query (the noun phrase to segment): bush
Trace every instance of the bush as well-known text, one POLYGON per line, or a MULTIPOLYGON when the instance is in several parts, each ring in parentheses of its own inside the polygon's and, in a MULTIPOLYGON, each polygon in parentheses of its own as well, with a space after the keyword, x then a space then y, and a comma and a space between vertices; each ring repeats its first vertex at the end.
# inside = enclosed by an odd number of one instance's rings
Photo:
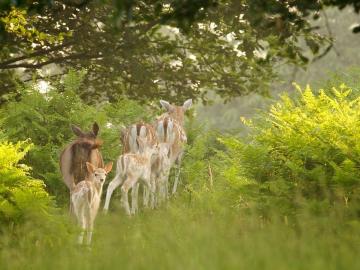
POLYGON ((335 202, 346 204, 353 201, 352 206, 357 207, 360 173, 359 169, 360 159, 360 132, 358 123, 360 119, 360 97, 353 94, 350 88, 343 85, 332 89, 331 93, 321 90, 316 95, 309 86, 304 91, 297 86, 299 97, 290 99, 286 94, 282 96, 280 101, 273 105, 269 113, 265 113, 256 121, 243 121, 252 130, 248 138, 241 140, 230 136, 219 138, 227 148, 221 155, 222 160, 227 161, 223 168, 224 179, 238 184, 247 182, 247 190, 239 191, 239 198, 247 198, 248 203, 257 202, 257 206, 269 212, 269 207, 275 207, 283 213, 293 214, 298 206, 308 202, 328 202, 323 205, 325 209, 335 202))
POLYGON ((26 154, 32 146, 32 145, 25 141, 14 144, 4 141, 0 141, 0 223, 2 227, 12 225, 22 224, 26 221, 30 220, 35 221, 44 220, 49 214, 50 209, 53 207, 53 202, 51 198, 45 190, 45 186, 43 181, 31 178, 29 175, 30 168, 23 164, 19 164, 19 161, 23 159, 26 154))
POLYGON ((325 186, 326 188, 339 187, 350 193, 354 186, 359 184, 359 173, 356 168, 360 161, 360 145, 359 128, 356 124, 360 119, 360 97, 348 98, 352 90, 343 85, 338 88, 333 88, 333 97, 321 90, 316 96, 308 86, 303 92, 299 87, 300 99, 292 100, 286 96, 282 96, 282 101, 274 105, 271 109, 270 114, 266 117, 267 127, 258 128, 258 133, 254 138, 257 142, 267 146, 271 158, 283 164, 283 169, 280 173, 287 177, 289 181, 294 181, 304 186, 325 186))

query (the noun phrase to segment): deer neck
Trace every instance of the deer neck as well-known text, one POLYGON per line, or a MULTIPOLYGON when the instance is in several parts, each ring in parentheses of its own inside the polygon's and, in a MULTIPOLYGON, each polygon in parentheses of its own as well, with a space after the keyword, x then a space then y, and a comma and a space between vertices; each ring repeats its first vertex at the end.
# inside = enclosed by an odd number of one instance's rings
POLYGON ((176 110, 175 110, 171 112, 167 112, 162 115, 158 118, 159 120, 163 119, 167 117, 171 118, 175 122, 182 127, 183 127, 184 123, 184 116, 183 112, 179 112, 176 110))
POLYGON ((95 182, 95 177, 92 175, 89 176, 84 180, 87 181, 91 183, 91 185, 98 194, 101 194, 102 192, 103 185, 101 183, 95 182))
POLYGON ((94 183, 94 186, 98 196, 101 196, 103 187, 103 184, 98 183, 94 183))
POLYGON ((184 124, 184 111, 182 111, 182 109, 178 107, 174 108, 174 111, 170 112, 169 115, 169 116, 173 119, 181 126, 185 125, 184 124))

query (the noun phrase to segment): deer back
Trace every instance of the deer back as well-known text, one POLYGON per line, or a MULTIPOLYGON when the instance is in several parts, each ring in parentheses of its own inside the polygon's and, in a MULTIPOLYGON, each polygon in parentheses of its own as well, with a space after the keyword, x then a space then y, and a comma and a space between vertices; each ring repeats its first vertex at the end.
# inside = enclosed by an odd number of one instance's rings
POLYGON ((141 122, 132 125, 122 132, 121 136, 121 140, 123 147, 123 154, 128 153, 135 153, 139 152, 140 149, 138 141, 138 138, 142 138, 145 142, 147 145, 152 146, 156 143, 156 138, 155 131, 153 127, 153 126, 143 122, 141 122))

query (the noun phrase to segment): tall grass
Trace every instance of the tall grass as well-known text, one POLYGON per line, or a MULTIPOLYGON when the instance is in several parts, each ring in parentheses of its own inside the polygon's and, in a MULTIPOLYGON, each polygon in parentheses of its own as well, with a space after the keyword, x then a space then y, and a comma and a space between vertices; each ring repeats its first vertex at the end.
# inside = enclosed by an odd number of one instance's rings
POLYGON ((221 214, 198 208, 195 204, 186 204, 183 197, 171 201, 166 207, 153 211, 146 211, 138 216, 129 218, 117 209, 106 216, 102 215, 98 218, 93 245, 88 248, 75 245, 76 231, 62 236, 61 242, 38 245, 30 240, 26 234, 13 245, 9 243, 0 250, 1 269, 180 269, 321 269, 359 269, 358 251, 360 247, 359 223, 346 223, 342 216, 346 208, 338 212, 334 210, 330 216, 319 216, 305 212, 299 215, 295 222, 289 222, 281 217, 273 216, 271 220, 265 220, 254 213, 250 214, 234 209, 229 209, 221 214))

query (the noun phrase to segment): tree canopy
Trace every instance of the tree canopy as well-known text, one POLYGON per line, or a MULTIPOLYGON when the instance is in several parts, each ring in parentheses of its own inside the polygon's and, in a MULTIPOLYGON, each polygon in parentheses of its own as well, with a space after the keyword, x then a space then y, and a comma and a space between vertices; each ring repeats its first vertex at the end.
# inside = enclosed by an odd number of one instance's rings
POLYGON ((315 58, 324 54, 331 49, 331 37, 321 35, 317 32, 317 28, 310 25, 309 20, 319 18, 325 6, 336 6, 340 8, 351 5, 357 13, 360 8, 358 1, 321 1, 207 0, 174 0, 170 1, 146 0, 89 1, 83 0, 45 1, 2 1, 0 17, 1 38, 0 63, 0 75, 3 82, 0 91, 3 100, 15 91, 14 82, 19 69, 27 75, 21 78, 46 77, 50 75, 38 71, 42 68, 56 63, 56 74, 62 74, 69 68, 86 68, 87 75, 80 94, 86 100, 91 101, 107 99, 113 102, 122 96, 143 101, 164 98, 174 101, 188 98, 201 99, 206 102, 207 92, 212 89, 225 100, 251 92, 263 92, 267 90, 268 83, 275 77, 274 66, 281 63, 290 63, 303 65, 315 58))

